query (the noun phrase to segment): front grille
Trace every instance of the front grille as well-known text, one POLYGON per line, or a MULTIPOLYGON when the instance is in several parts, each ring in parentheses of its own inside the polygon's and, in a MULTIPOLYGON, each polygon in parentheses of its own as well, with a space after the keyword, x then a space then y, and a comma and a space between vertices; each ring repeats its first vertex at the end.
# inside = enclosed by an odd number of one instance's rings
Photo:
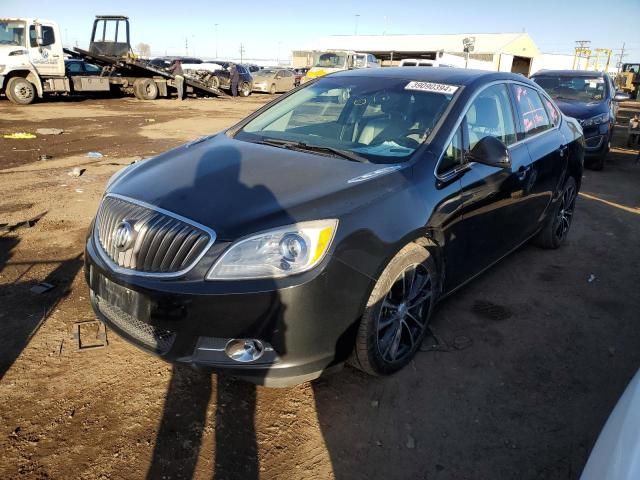
POLYGON ((96 295, 96 303, 99 310, 107 319, 126 334, 159 354, 163 354, 169 351, 174 342, 176 335, 174 332, 156 327, 145 323, 130 315, 114 305, 109 303, 96 295))
POLYGON ((116 197, 108 196, 103 200, 96 218, 96 232, 101 247, 108 257, 118 266, 126 269, 153 274, 169 274, 183 271, 191 267, 205 251, 213 236, 201 228, 163 212, 116 197), (131 227, 131 241, 126 246, 117 243, 123 239, 117 232, 125 220, 131 227))

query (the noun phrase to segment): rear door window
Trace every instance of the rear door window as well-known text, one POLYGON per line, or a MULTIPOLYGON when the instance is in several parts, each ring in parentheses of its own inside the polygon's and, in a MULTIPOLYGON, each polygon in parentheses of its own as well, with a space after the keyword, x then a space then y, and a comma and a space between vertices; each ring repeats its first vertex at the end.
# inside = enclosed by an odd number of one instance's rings
POLYGON ((516 83, 513 88, 518 114, 525 138, 527 138, 552 128, 553 124, 548 115, 543 104, 540 96, 536 90, 516 83))

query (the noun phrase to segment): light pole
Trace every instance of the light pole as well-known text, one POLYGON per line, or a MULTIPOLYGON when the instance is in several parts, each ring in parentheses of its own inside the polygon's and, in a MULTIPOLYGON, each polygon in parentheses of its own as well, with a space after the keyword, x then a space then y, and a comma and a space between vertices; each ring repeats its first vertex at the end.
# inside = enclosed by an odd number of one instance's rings
POLYGON ((355 36, 359 35, 358 34, 358 25, 360 14, 356 14, 354 15, 355 19, 355 28, 354 33, 355 31, 355 36))
POLYGON ((214 23, 215 31, 215 58, 218 59, 218 23, 216 23, 215 25, 214 23))

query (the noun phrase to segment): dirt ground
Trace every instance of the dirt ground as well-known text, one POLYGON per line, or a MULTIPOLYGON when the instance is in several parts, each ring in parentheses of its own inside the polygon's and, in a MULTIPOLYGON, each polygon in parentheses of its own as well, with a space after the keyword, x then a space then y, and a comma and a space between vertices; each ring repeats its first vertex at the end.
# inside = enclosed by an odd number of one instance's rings
MULTIPOLYGON (((568 244, 555 252, 526 246, 450 298, 437 310, 432 327, 444 342, 442 351, 422 351, 407 369, 390 378, 370 378, 350 368, 325 379, 289 389, 267 389, 164 363, 108 332, 108 347, 78 352, 72 331, 75 323, 93 319, 82 271, 83 239, 109 176, 123 165, 228 126, 270 99, 265 95, 241 99, 140 102, 132 99, 96 99, 46 102, 20 109, 0 98, 0 302, 0 479, 254 479, 539 479, 577 479, 607 416, 640 363, 640 249, 640 164, 633 164, 637 152, 623 147, 622 129, 604 172, 586 171, 568 244), (63 128, 64 134, 27 140, 2 140, 2 134, 33 131, 43 127, 63 128), (29 289, 42 281, 55 287, 38 295, 29 289), (73 167, 87 169, 80 178, 67 175, 73 167), (104 154, 100 160, 85 157, 91 150, 104 154)), ((92 325, 80 327, 84 344, 99 343, 92 325)), ((639 104, 628 103, 620 116, 624 123, 639 104)))

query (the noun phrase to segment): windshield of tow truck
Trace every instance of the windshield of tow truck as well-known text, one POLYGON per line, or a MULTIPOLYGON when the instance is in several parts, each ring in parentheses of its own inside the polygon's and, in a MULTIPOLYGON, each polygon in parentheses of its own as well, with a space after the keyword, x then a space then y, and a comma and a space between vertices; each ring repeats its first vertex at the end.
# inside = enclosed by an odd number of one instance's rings
POLYGON ((20 21, 0 20, 0 45, 6 45, 25 46, 25 23, 20 21))
POLYGON ((338 53, 333 52, 329 53, 325 53, 320 55, 314 67, 329 68, 344 68, 346 63, 347 55, 346 53, 338 53))

